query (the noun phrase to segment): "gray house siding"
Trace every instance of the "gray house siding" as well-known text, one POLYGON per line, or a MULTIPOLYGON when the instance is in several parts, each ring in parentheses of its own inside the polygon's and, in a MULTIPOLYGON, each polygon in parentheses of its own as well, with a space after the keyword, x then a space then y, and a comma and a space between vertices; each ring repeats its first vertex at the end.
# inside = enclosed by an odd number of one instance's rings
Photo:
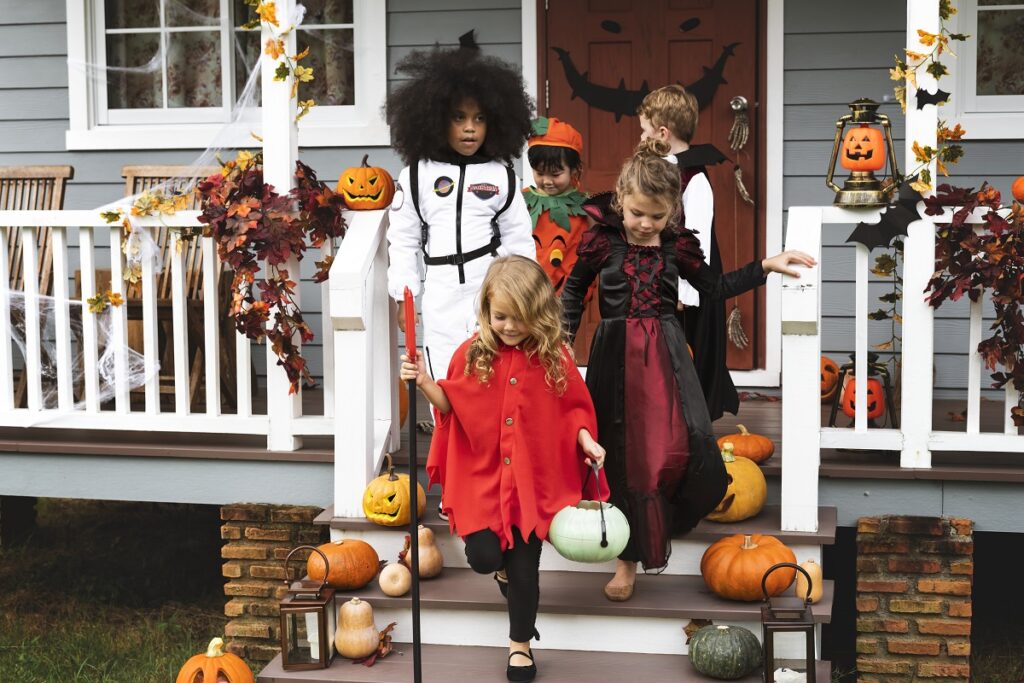
MULTIPOLYGON (((823 182, 836 120, 849 100, 866 96, 883 102, 882 111, 891 115, 901 163, 904 129, 898 106, 891 100, 892 86, 888 73, 893 54, 900 52, 904 41, 905 3, 886 0, 865 0, 859 13, 837 11, 837 4, 812 0, 787 0, 784 19, 784 206, 828 204, 833 197, 823 182)), ((65 151, 64 137, 68 124, 65 6, 60 0, 27 3, 2 0, 0 15, 0 165, 71 163, 77 175, 68 188, 66 208, 90 209, 123 196, 120 169, 127 164, 187 164, 197 157, 197 150, 155 150, 65 151)), ((387 49, 389 87, 398 79, 393 66, 413 49, 457 44, 459 35, 473 29, 484 51, 519 65, 521 61, 520 3, 516 0, 389 0, 387 8, 387 49)), ((845 242, 851 226, 832 226, 825 235, 824 351, 842 361, 852 344, 854 324, 853 309, 854 252, 845 242)), ((966 158, 956 167, 952 182, 976 186, 986 177, 1007 196, 1024 156, 1024 141, 980 141, 966 143, 966 158)), ((965 304, 946 305, 936 313, 936 387, 958 392, 967 384, 965 304)), ((301 149, 301 158, 329 182, 368 152, 372 162, 396 173, 402 164, 390 147, 301 149)), ((306 259, 301 291, 312 329, 320 328, 319 290, 309 279, 314 259, 306 259)), ((308 350, 314 375, 322 373, 319 337, 308 350)), ((887 339, 887 323, 871 323, 871 339, 874 344, 887 339)), ((872 298, 888 289, 887 282, 876 279, 871 286, 872 298)))
MULTIPOLYGON (((845 103, 864 96, 884 103, 880 110, 893 120, 893 135, 902 167, 904 150, 904 120, 892 96, 894 83, 888 78, 894 54, 902 54, 905 38, 905 2, 869 0, 859 3, 857 13, 838 11, 838 3, 824 3, 813 0, 786 0, 784 24, 784 206, 831 204, 834 194, 823 184, 835 131, 835 120, 848 111, 845 103)), ((852 349, 854 333, 854 248, 844 243, 853 226, 828 227, 823 239, 823 351, 841 363, 852 349)), ((966 301, 945 305, 936 311, 935 340, 935 384, 941 396, 962 396, 967 383, 968 307, 966 301)), ((950 168, 955 174, 945 181, 977 188, 985 178, 1008 198, 1011 183, 1023 171, 1024 141, 987 141, 966 142, 964 160, 950 168)), ((889 281, 873 277, 869 289, 871 310, 883 306, 876 298, 891 288, 889 281)), ((869 322, 871 344, 889 339, 889 322, 869 322)), ((985 317, 992 319, 991 305, 985 317)))

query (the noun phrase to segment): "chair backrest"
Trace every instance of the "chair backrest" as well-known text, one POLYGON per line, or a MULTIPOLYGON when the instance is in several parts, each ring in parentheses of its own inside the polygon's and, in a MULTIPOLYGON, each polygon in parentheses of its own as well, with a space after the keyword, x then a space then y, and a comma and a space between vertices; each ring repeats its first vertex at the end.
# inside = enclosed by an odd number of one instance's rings
MULTIPOLYGON (((125 194, 131 196, 163 186, 166 190, 175 191, 187 186, 196 178, 201 179, 220 170, 216 167, 132 165, 123 167, 122 175, 125 179, 125 194)), ((192 300, 202 300, 202 251, 199 239, 192 239, 185 246, 185 278, 186 298, 192 300)), ((171 230, 161 226, 155 236, 162 266, 157 276, 157 299, 167 299, 171 297, 171 277, 170 260, 174 247, 171 230)), ((141 288, 137 283, 128 287, 128 298, 141 297, 141 288)), ((187 207, 194 210, 200 208, 200 198, 196 193, 187 207)))
MULTIPOLYGON (((73 167, 68 165, 54 166, 20 166, 0 167, 0 210, 62 210, 67 182, 74 177, 73 167)), ((39 274, 39 293, 50 294, 52 271, 52 253, 50 236, 51 228, 43 227, 36 230, 36 243, 38 258, 37 267, 39 274)), ((7 227, 9 284, 12 289, 23 290, 23 250, 20 227, 7 227)))

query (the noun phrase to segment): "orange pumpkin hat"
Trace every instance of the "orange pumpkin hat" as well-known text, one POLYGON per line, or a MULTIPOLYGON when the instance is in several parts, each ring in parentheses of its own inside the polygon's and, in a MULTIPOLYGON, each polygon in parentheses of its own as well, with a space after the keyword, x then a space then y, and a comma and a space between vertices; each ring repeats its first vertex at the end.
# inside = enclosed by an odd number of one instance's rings
POLYGON ((583 143, 581 133, 571 125, 556 118, 539 117, 532 122, 532 133, 528 140, 528 147, 539 145, 571 148, 582 156, 583 150, 583 143))

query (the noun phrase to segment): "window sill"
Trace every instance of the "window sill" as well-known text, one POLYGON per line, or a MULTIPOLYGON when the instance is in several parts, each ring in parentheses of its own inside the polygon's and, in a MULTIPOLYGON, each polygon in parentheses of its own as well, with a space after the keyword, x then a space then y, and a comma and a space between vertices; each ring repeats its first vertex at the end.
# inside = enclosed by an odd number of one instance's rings
MULTIPOLYGON (((215 146, 219 148, 252 148, 261 144, 251 133, 261 134, 257 124, 250 130, 239 126, 225 133, 223 124, 165 124, 161 125, 143 125, 101 126, 83 130, 67 130, 65 147, 69 150, 207 149, 215 146)), ((308 125, 305 121, 299 124, 298 143, 300 147, 361 147, 390 145, 390 129, 385 123, 377 121, 367 124, 308 125)))

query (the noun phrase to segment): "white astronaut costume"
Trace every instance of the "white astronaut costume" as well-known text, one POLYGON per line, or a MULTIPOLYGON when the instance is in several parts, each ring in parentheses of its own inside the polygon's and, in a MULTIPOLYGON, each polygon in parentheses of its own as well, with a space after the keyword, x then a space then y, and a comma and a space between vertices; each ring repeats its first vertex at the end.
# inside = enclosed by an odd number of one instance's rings
POLYGON ((388 286, 391 297, 401 301, 406 286, 417 296, 422 295, 421 307, 424 335, 423 344, 429 372, 437 379, 446 377, 453 352, 475 332, 478 296, 485 273, 494 257, 515 254, 536 260, 536 252, 529 213, 519 188, 521 183, 511 170, 499 162, 476 156, 460 158, 456 164, 423 159, 417 163, 418 178, 411 178, 410 167, 402 169, 390 213, 388 286), (419 207, 413 196, 415 184, 419 207))

